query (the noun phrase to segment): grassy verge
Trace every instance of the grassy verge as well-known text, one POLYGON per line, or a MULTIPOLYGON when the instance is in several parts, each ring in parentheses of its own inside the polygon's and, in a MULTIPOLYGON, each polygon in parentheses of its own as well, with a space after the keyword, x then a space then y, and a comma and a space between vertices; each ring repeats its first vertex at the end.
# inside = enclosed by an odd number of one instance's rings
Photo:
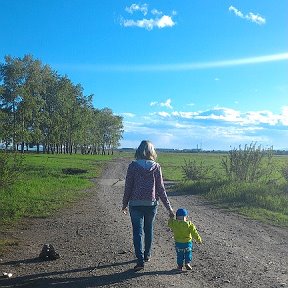
POLYGON ((100 176, 103 163, 108 160, 113 156, 87 155, 46 155, 26 154, 24 161, 24 170, 17 182, 10 187, 1 191, 0 208, 0 224, 10 223, 23 217, 44 217, 50 215, 54 211, 78 199, 84 195, 83 190, 92 186, 91 178, 100 176))
POLYGON ((163 170, 163 175, 166 180, 173 180, 178 182, 177 193, 182 194, 199 194, 215 204, 228 209, 258 220, 276 225, 288 227, 288 185, 278 171, 282 165, 288 161, 288 156, 279 156, 275 157, 275 162, 276 168, 273 177, 277 178, 276 184, 273 180, 269 185, 261 183, 229 183, 224 177, 223 170, 220 164, 223 155, 215 154, 206 154, 162 153, 158 158, 163 170), (184 182, 181 167, 184 163, 184 159, 189 160, 202 161, 205 165, 212 166, 214 178, 208 181, 196 181, 184 182))
POLYGON ((183 174, 181 166, 185 165, 185 160, 194 160, 200 163, 202 160, 207 166, 211 166, 214 169, 218 171, 218 173, 223 173, 223 169, 220 166, 221 157, 223 157, 223 154, 209 153, 158 153, 157 161, 161 164, 164 179, 174 181, 181 181, 183 178, 183 174))
MULTIPOLYGON (((19 179, 11 186, 0 191, 0 230, 9 224, 10 226, 21 218, 28 217, 45 217, 60 209, 77 201, 79 198, 87 196, 85 190, 93 185, 91 178, 99 177, 105 162, 113 158, 113 156, 91 155, 46 155, 26 154, 24 160, 24 170, 21 174, 19 179)), ((12 239, 0 239, 0 256, 11 246, 18 245, 17 241, 12 239)))

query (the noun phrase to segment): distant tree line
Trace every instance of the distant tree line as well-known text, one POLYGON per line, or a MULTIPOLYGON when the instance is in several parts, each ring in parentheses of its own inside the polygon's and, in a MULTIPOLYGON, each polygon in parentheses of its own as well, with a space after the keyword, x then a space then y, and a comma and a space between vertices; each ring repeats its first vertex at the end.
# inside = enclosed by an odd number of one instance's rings
POLYGON ((44 153, 74 153, 79 152, 83 153, 100 154, 113 153, 113 149, 117 148, 122 137, 123 129, 122 117, 114 115, 111 109, 107 108, 101 109, 94 108, 92 104, 92 95, 87 96, 83 95, 83 89, 80 84, 74 85, 67 76, 61 76, 47 65, 43 65, 40 60, 36 60, 30 55, 26 55, 22 58, 14 58, 10 56, 5 56, 5 62, 0 64, 0 139, 7 149, 10 144, 13 150, 20 150, 24 152, 30 144, 37 146, 37 151, 43 150, 44 153))

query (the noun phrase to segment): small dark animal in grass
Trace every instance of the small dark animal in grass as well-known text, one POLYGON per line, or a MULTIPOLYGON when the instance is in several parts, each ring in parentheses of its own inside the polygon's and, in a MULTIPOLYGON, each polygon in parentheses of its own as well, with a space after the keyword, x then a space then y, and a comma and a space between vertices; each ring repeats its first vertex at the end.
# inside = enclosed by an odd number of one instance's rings
POLYGON ((45 261, 51 260, 55 260, 61 257, 60 256, 58 253, 56 253, 54 246, 50 244, 44 244, 41 251, 39 255, 39 258, 42 260, 47 260, 45 261))

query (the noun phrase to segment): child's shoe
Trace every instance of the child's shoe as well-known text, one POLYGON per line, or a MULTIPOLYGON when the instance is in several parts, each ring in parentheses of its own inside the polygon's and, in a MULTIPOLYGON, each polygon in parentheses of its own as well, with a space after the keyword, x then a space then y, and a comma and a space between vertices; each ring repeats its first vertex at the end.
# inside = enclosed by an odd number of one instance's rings
POLYGON ((185 266, 187 270, 192 270, 191 264, 190 263, 186 263, 185 266))

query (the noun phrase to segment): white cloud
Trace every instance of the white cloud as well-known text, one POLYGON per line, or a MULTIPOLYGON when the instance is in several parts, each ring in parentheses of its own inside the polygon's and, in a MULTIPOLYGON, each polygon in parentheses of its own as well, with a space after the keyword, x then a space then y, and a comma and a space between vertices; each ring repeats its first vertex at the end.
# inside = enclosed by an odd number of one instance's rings
POLYGON ((232 6, 230 6, 229 9, 229 11, 233 11, 235 15, 241 18, 245 18, 244 17, 243 13, 236 8, 232 6))
POLYGON ((264 125, 275 126, 280 125, 284 126, 288 126, 288 106, 283 106, 281 114, 275 114, 272 112, 267 110, 259 111, 255 111, 241 112, 230 108, 222 107, 215 107, 211 109, 204 111, 174 111, 170 113, 164 112, 159 112, 152 115, 159 115, 163 117, 172 117, 179 120, 179 121, 183 120, 195 121, 193 120, 202 121, 212 121, 216 123, 216 121, 220 121, 227 124, 236 125, 248 127, 249 126, 254 127, 264 125))
POLYGON ((230 108, 220 107, 216 107, 212 109, 204 111, 192 112, 188 112, 174 111, 170 114, 176 117, 186 119, 203 120, 210 120, 221 121, 229 123, 234 123, 235 125, 248 126, 250 125, 255 126, 260 125, 278 126, 276 125, 288 126, 288 106, 283 106, 281 114, 276 114, 272 112, 267 110, 259 111, 255 111, 241 112, 230 108))
POLYGON ((160 28, 171 27, 175 25, 175 23, 170 16, 165 15, 160 18, 152 19, 133 20, 131 19, 122 19, 121 24, 125 27, 134 27, 143 28, 150 31, 151 30, 155 27, 160 28))
POLYGON ((143 16, 146 16, 148 12, 148 4, 139 5, 137 4, 133 4, 129 7, 126 7, 125 10, 127 12, 130 14, 134 14, 132 13, 139 11, 145 15, 143 16))
POLYGON ((163 112, 158 112, 158 116, 159 115, 163 117, 170 117, 170 114, 168 112, 162 111, 163 112))
POLYGON ((160 106, 165 107, 170 109, 174 109, 173 108, 171 105, 171 99, 167 99, 166 102, 164 102, 160 103, 160 106))
POLYGON ((244 124, 248 125, 257 124, 267 124, 272 126, 277 125, 281 117, 280 115, 274 114, 272 112, 268 111, 253 111, 245 113, 244 124))
POLYGON ((161 19, 156 19, 155 26, 157 26, 159 28, 169 27, 173 27, 175 24, 176 23, 172 20, 171 16, 169 16, 165 15, 160 18, 161 19))
POLYGON ((136 123, 124 121, 125 138, 130 137, 139 139, 139 144, 142 139, 149 139, 154 143, 156 147, 184 149, 182 148, 194 148, 199 147, 212 150, 222 149, 226 150, 253 142, 257 142, 260 145, 274 146, 275 149, 280 149, 287 148, 288 126, 288 106, 283 106, 279 114, 267 110, 259 111, 239 111, 226 107, 217 107, 219 106, 203 111, 173 111, 169 113, 165 111, 155 112, 140 118, 136 123))
POLYGON ((243 120, 240 116, 240 112, 233 109, 222 107, 215 107, 215 108, 203 112, 199 112, 198 115, 195 116, 195 119, 200 119, 205 120, 203 119, 210 120, 221 120, 229 122, 236 122, 241 123, 244 121, 243 120))
POLYGON ((156 9, 152 9, 151 12, 153 15, 162 15, 163 13, 163 12, 156 9))
POLYGON ((259 15, 254 13, 250 12, 249 13, 245 15, 239 10, 233 6, 230 6, 229 9, 229 11, 231 11, 237 16, 243 19, 245 19, 249 21, 253 22, 259 25, 262 25, 266 23, 266 19, 259 15))
POLYGON ((123 115, 125 117, 127 117, 132 118, 136 116, 134 113, 126 112, 120 114, 123 115))
POLYGON ((249 14, 244 17, 249 20, 250 20, 250 21, 260 25, 262 25, 266 23, 266 19, 262 17, 259 15, 253 14, 255 13, 250 12, 249 14))
POLYGON ((173 111, 172 114, 173 116, 187 119, 191 119, 196 115, 198 115, 198 112, 185 112, 177 111, 173 111))
MULTIPOLYGON (((149 18, 137 19, 126 19, 122 17, 121 16, 120 24, 125 27, 134 27, 143 28, 149 31, 150 31, 154 28, 158 28, 161 29, 167 27, 172 27, 176 24, 175 23, 172 18, 172 17, 176 15, 175 11, 172 12, 172 15, 163 15, 163 12, 158 10, 158 9, 153 8, 151 11, 151 15, 153 15, 149 18)), ((137 4, 133 4, 129 7, 125 7, 125 11, 131 15, 131 16, 134 15, 134 12, 140 12, 145 16, 147 16, 149 12, 148 5, 148 4, 139 5, 137 4)))
POLYGON ((61 69, 85 72, 117 72, 121 73, 138 72, 167 72, 188 71, 204 69, 210 69, 230 67, 238 66, 243 65, 252 65, 256 64, 273 62, 282 61, 288 61, 288 52, 285 53, 275 54, 260 56, 225 60, 205 62, 183 63, 153 65, 112 65, 78 64, 67 64, 59 63, 54 65, 57 69, 61 69))
POLYGON ((154 101, 150 103, 150 106, 155 106, 159 103, 156 101, 154 101))
POLYGON ((172 102, 170 98, 168 99, 164 102, 162 102, 154 101, 150 102, 150 106, 158 106, 165 107, 171 109, 173 109, 172 105, 171 107, 171 102, 172 102))

